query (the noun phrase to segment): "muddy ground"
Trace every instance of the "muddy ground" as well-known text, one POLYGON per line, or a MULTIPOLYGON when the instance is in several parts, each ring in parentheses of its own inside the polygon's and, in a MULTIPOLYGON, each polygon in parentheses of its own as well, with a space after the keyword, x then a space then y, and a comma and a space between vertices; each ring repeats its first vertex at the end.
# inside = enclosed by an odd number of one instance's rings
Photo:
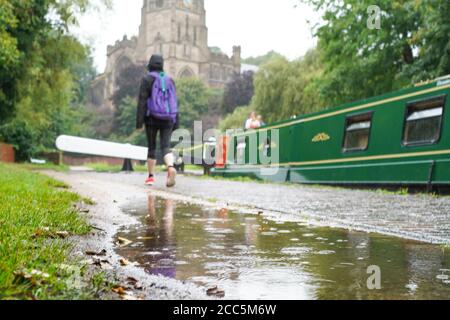
POLYGON ((131 294, 146 299, 207 299, 206 289, 190 284, 146 274, 140 267, 131 265, 121 266, 120 261, 121 257, 114 253, 117 232, 120 228, 139 223, 134 218, 122 212, 121 208, 135 202, 144 201, 150 193, 158 197, 188 202, 220 209, 226 207, 233 210, 259 214, 283 216, 287 221, 302 221, 312 225, 334 227, 367 232, 373 232, 431 243, 450 244, 450 198, 425 195, 404 195, 388 194, 380 192, 294 185, 270 184, 218 180, 186 176, 179 176, 177 187, 168 191, 164 186, 165 178, 162 173, 157 176, 156 187, 150 188, 143 186, 144 174, 135 173, 127 174, 123 173, 117 174, 86 172, 73 172, 67 173, 45 172, 49 175, 70 185, 74 191, 95 201, 96 205, 91 207, 88 216, 93 226, 98 230, 88 237, 82 238, 74 253, 82 257, 86 251, 99 252, 106 249, 107 255, 103 259, 108 260, 114 273, 119 278, 118 282, 126 283, 129 276, 137 279, 142 285, 142 289, 131 294))

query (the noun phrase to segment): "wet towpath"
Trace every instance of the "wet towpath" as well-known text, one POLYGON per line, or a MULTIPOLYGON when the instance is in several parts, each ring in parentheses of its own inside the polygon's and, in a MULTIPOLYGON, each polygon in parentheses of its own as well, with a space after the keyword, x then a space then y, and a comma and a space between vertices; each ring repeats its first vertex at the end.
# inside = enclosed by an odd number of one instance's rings
POLYGON ((394 237, 346 231, 341 229, 310 227, 304 223, 283 221, 274 217, 268 218, 260 215, 237 213, 223 209, 207 208, 180 201, 158 198, 150 193, 145 201, 140 200, 123 207, 124 211, 139 220, 138 224, 122 228, 117 235, 129 240, 130 244, 116 249, 117 253, 143 268, 148 274, 164 277, 195 284, 206 289, 217 287, 226 299, 296 299, 450 299, 450 250, 439 246, 415 242, 394 237), (381 277, 379 290, 370 290, 367 284, 369 266, 378 266, 381 277))
MULTIPOLYGON (((282 213, 288 220, 302 220, 314 225, 335 227, 401 237, 414 240, 440 244, 450 244, 450 197, 435 197, 428 195, 399 195, 367 190, 356 190, 310 186, 260 183, 254 182, 242 182, 180 176, 178 180, 178 185, 169 192, 211 201, 221 204, 227 204, 255 208, 269 214, 269 212, 282 213)), ((142 184, 144 174, 108 174, 84 173, 88 176, 107 181, 145 188, 142 184)), ((167 190, 164 186, 165 175, 159 174, 157 178, 156 190, 167 190)))
POLYGON ((170 299, 174 298, 195 299, 206 296, 206 289, 217 285, 225 294, 225 298, 250 299, 450 299, 450 247, 426 242, 449 243, 450 199, 445 197, 439 198, 423 195, 394 195, 377 192, 300 186, 228 181, 180 176, 176 188, 168 190, 163 186, 165 175, 157 174, 157 186, 150 188, 143 186, 144 174, 109 174, 88 172, 52 173, 48 174, 71 185, 81 195, 92 198, 97 204, 89 215, 92 224, 103 229, 101 235, 87 239, 89 249, 107 250, 109 259, 122 278, 135 277, 144 284, 146 298, 170 299), (382 290, 368 290, 368 269, 371 265, 380 267, 382 290), (133 263, 124 267, 117 264, 119 257, 124 257, 133 263), (127 239, 126 245, 117 245, 119 238, 127 239), (359 232, 355 230, 374 231, 378 233, 359 232), (408 240, 418 238, 424 242, 408 240))

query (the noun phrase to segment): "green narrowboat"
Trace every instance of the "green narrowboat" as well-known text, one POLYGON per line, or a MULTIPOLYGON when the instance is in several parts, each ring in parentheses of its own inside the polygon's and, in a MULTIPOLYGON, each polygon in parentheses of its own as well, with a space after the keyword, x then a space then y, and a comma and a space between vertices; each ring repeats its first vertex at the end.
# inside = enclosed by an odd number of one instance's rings
POLYGON ((218 154, 218 164, 211 174, 225 176, 248 176, 265 180, 311 184, 333 184, 430 185, 450 185, 450 103, 448 97, 450 93, 450 75, 427 83, 423 83, 414 87, 377 97, 352 103, 317 113, 303 116, 267 126, 257 130, 237 132, 227 135, 218 154))

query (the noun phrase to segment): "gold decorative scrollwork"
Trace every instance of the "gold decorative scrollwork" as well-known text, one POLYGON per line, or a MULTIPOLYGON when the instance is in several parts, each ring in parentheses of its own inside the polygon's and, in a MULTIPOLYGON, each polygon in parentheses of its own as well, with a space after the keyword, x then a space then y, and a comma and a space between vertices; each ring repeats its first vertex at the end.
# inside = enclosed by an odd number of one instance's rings
POLYGON ((322 142, 330 140, 332 138, 326 133, 320 133, 316 135, 312 140, 312 142, 316 143, 318 142, 322 142))

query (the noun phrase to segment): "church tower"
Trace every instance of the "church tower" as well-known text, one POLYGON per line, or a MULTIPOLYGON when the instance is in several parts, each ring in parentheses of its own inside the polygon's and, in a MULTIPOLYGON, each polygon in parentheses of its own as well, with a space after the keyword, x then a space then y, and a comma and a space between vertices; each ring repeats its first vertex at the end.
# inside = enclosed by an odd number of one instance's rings
MULTIPOLYGON (((165 60, 165 69, 174 79, 196 77, 200 79, 209 87, 222 88, 232 77, 234 73, 241 73, 241 48, 237 46, 233 47, 233 53, 230 58, 218 48, 208 48, 208 30, 206 24, 206 14, 204 0, 144 0, 141 15, 141 22, 138 36, 130 39, 126 36, 107 47, 107 61, 105 71, 94 80, 91 86, 91 97, 92 105, 96 107, 106 107, 113 111, 114 107, 111 98, 116 90, 122 71, 134 65, 145 68, 152 54, 161 54, 165 60)), ((126 23, 126 16, 123 21, 126 23)))
POLYGON ((137 47, 137 57, 139 62, 143 63, 147 62, 150 56, 155 53, 161 54, 165 58, 167 71, 174 77, 190 77, 202 74, 202 64, 208 63, 209 53, 209 49, 207 44, 208 32, 206 25, 206 14, 204 6, 204 0, 144 0, 144 4, 142 10, 141 24, 139 32, 137 47))

